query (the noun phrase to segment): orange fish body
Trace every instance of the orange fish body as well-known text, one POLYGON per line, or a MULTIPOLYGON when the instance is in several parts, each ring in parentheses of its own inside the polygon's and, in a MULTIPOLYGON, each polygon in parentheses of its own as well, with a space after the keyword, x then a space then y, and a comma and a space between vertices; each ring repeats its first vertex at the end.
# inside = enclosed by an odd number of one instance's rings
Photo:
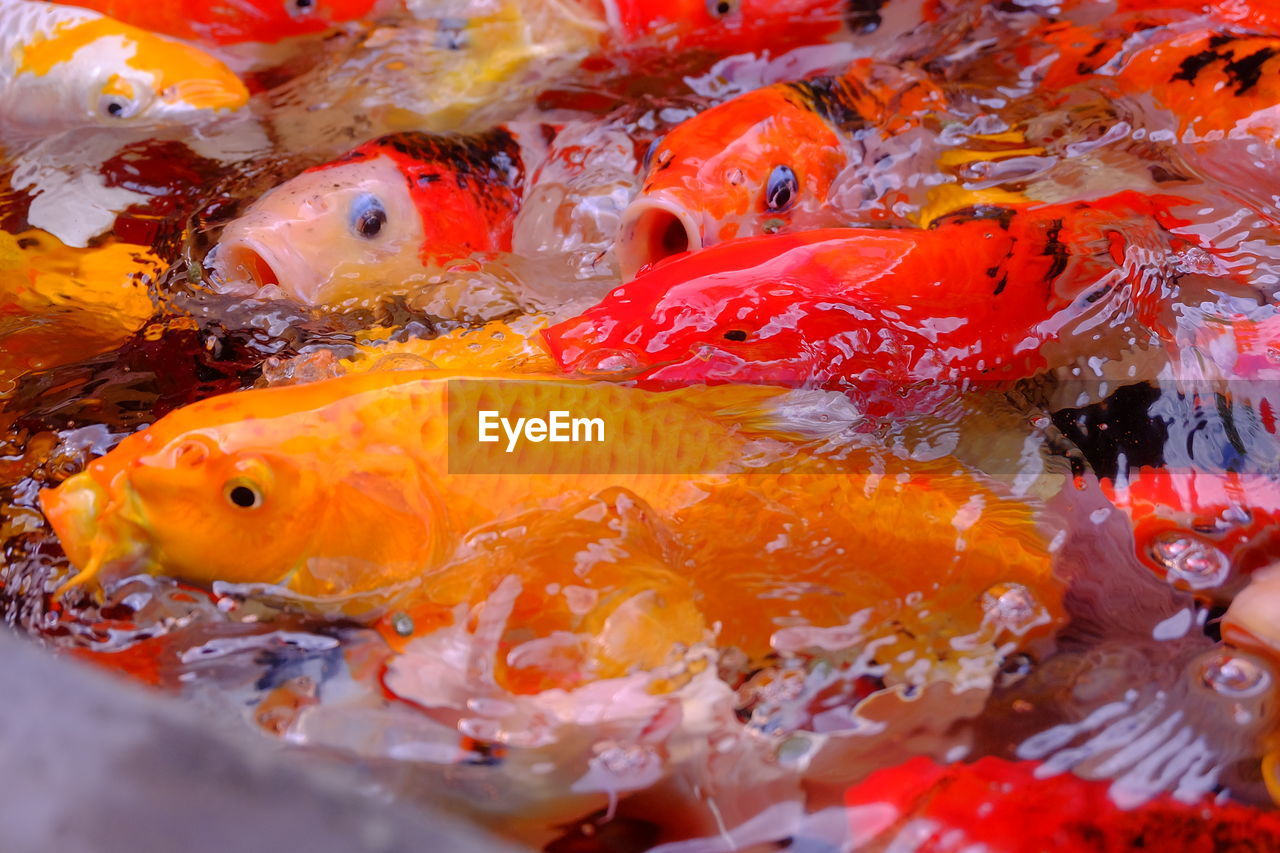
POLYGON ((44 232, 30 231, 14 235, 0 231, 0 395, 9 383, 25 372, 48 369, 105 352, 121 344, 142 326, 156 309, 146 284, 157 279, 165 267, 145 248, 113 241, 91 249, 66 248, 44 232))
MULTIPOLYGON (((981 482, 946 465, 890 466, 882 476, 814 455, 777 436, 827 431, 840 421, 841 397, 818 394, 832 418, 795 422, 790 412, 817 393, 767 388, 702 388, 662 395, 609 384, 546 379, 515 383, 472 374, 373 371, 315 383, 224 395, 178 410, 137 434, 41 499, 83 583, 104 574, 145 570, 203 584, 219 581, 278 585, 326 610, 357 600, 418 602, 417 620, 427 627, 452 622, 455 612, 516 586, 518 610, 548 635, 585 630, 592 637, 577 668, 594 676, 663 657, 719 626, 718 640, 760 656, 783 628, 835 629, 856 618, 874 627, 885 613, 937 638, 940 662, 952 635, 1039 631, 1057 622, 1060 594, 1034 507, 1002 497, 981 482), (498 443, 482 446, 476 415, 489 410, 530 418, 558 410, 604 421, 602 443, 523 442, 510 454, 498 443), (911 592, 924 590, 926 604, 913 611, 911 592)), ((921 643, 887 628, 905 649, 921 643)), ((551 678, 540 665, 519 678, 551 678)))
POLYGON ((1134 95, 1147 93, 1177 118, 1177 139, 1193 142, 1220 135, 1248 134, 1276 144, 1280 138, 1273 115, 1276 104, 1280 102, 1280 37, 1236 35, 1203 29, 1160 40, 1129 57, 1115 74, 1116 83, 1125 91, 1134 95))
POLYGON ((1146 13, 1114 16, 1096 25, 1075 25, 1061 21, 1044 28, 1035 42, 1019 49, 1023 64, 1033 64, 1049 51, 1052 57, 1038 80, 1045 91, 1054 92, 1081 82, 1100 87, 1106 95, 1148 102, 1171 117, 1172 141, 1187 143, 1248 135, 1274 143, 1278 140, 1272 110, 1280 96, 1280 34, 1258 34, 1258 28, 1246 33, 1223 26, 1172 26, 1165 15, 1146 13))
POLYGON ((838 176, 851 162, 848 142, 853 132, 872 125, 889 134, 901 131, 925 111, 942 106, 940 93, 925 80, 861 60, 841 76, 779 84, 755 90, 709 109, 676 127, 653 148, 644 187, 623 216, 616 249, 624 278, 664 258, 733 238, 843 224, 831 208, 829 196, 838 176))

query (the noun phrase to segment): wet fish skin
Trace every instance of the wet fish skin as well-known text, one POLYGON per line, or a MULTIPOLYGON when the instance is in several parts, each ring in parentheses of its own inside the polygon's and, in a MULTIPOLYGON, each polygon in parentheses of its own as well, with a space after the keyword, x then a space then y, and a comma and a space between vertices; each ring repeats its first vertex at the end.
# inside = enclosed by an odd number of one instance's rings
POLYGON ((754 90, 706 110, 669 131, 650 151, 646 181, 620 222, 616 250, 624 278, 633 278, 641 269, 682 251, 694 251, 733 238, 846 224, 832 208, 830 193, 840 173, 853 164, 852 135, 863 132, 897 134, 946 104, 941 91, 920 73, 861 59, 841 75, 779 84, 754 90))
POLYGON ((1071 324, 1086 318, 1135 319, 1152 324, 1166 297, 1164 281, 1150 269, 1127 270, 1126 239, 1159 243, 1165 201, 1125 193, 1093 202, 1035 207, 979 207, 940 218, 928 230, 833 229, 739 240, 668 261, 611 292, 600 304, 543 332, 561 369, 636 381, 649 387, 674 387, 699 383, 754 382, 841 389, 861 396, 876 388, 909 409, 912 388, 1012 380, 1027 377, 1049 365, 1042 346, 1061 337, 1070 340, 1071 324), (1132 288, 1123 286, 1126 277, 1137 274, 1132 288))
POLYGON ((148 127, 188 124, 233 111, 247 103, 248 93, 240 79, 223 63, 195 47, 139 29, 92 11, 27 0, 6 0, 0 4, 0 115, 4 116, 0 136, 11 142, 35 140, 54 133, 83 128, 148 127))
POLYGON ((1084 779, 1068 773, 1041 775, 1039 762, 984 757, 972 763, 941 765, 924 756, 876 772, 845 793, 854 838, 872 850, 892 845, 893 839, 911 840, 913 850, 941 853, 978 846, 1002 853, 1038 853, 1043 850, 1082 853, 1150 848, 1205 853, 1226 849, 1269 850, 1280 846, 1280 820, 1275 813, 1232 802, 1204 799, 1189 804, 1166 794, 1126 810, 1109 797, 1110 781, 1084 779))

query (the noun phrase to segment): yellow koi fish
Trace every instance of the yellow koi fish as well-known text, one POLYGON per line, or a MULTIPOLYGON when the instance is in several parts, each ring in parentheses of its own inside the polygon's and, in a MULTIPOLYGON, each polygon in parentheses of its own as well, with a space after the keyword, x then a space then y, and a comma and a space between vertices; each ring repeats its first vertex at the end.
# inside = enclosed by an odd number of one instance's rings
POLYGON ((193 122, 218 112, 237 109, 248 101, 248 92, 237 76, 221 62, 191 46, 141 30, 89 10, 26 0, 0 0, 0 127, 5 137, 37 139, 49 134, 84 127, 157 126, 193 122))
MULTIPOLYGON (((420 604, 421 629, 451 622, 456 611, 523 588, 509 626, 520 636, 587 632, 582 678, 651 665, 706 635, 758 657, 773 647, 819 645, 886 620, 907 626, 895 641, 948 658, 951 641, 987 644, 1004 627, 1020 636, 1058 622, 1061 592, 1033 505, 1008 498, 952 464, 875 463, 869 455, 838 461, 793 440, 829 438, 849 427, 847 404, 841 396, 760 386, 699 387, 657 393, 598 382, 446 372, 370 371, 333 379, 214 397, 171 413, 55 488, 41 492, 42 507, 79 572, 66 586, 144 570, 206 585, 216 581, 277 585, 320 611, 362 612, 381 603, 420 604), (555 412, 573 415, 572 440, 555 440, 555 412), (506 419, 497 438, 486 443, 485 420, 506 419), (532 426, 510 431, 511 422, 542 418, 541 438, 532 426)), ((512 679, 535 690, 560 678, 533 664, 512 679)))

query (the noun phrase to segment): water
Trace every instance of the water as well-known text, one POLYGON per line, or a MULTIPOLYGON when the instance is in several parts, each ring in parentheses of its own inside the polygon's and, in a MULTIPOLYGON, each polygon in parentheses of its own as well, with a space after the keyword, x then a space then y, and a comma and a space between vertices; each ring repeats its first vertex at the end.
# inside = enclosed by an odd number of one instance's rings
MULTIPOLYGON (((842 792, 871 772, 922 755, 941 761, 1014 758, 1112 783, 1112 799, 1128 807, 1165 793, 1270 806, 1264 758, 1274 749, 1276 665, 1262 651, 1223 645, 1222 614, 1275 549, 1231 531, 1264 537, 1267 508, 1137 534, 1105 490, 1154 468, 1275 478, 1277 461, 1270 351, 1252 349, 1238 321, 1265 322, 1276 293, 1274 197, 1240 153, 1271 163, 1274 149, 1238 139, 1177 144, 1158 105, 1084 83, 1059 92, 1039 88, 1022 49, 1050 11, 961 5, 930 26, 896 2, 882 32, 765 56, 647 55, 592 60, 591 38, 542 16, 517 33, 499 18, 461 27, 453 18, 349 30, 251 79, 258 93, 246 115, 202 130, 82 134, 4 153, 0 225, 0 597, 6 622, 60 653, 82 658, 200 704, 273 738, 366 761, 397 798, 443 798, 497 830, 547 850, 849 849, 852 838, 842 792), (424 608, 324 616, 279 587, 218 583, 206 589, 150 575, 123 579, 99 602, 86 589, 51 595, 73 572, 36 499, 134 432, 188 403, 243 389, 309 382, 350 371, 429 366, 472 355, 539 363, 520 340, 547 322, 574 316, 620 282, 611 244, 623 211, 642 184, 647 149, 680 121, 746 90, 837 68, 867 55, 931 78, 947 103, 896 134, 860 130, 829 201, 833 217, 846 223, 915 228, 969 204, 1092 199, 1124 189, 1180 196, 1177 248, 1129 239, 1122 262, 1160 299, 1154 316, 1115 323, 1103 308, 1075 313, 1046 349, 1053 367, 1027 380, 945 398, 936 410, 833 434, 822 452, 881 465, 953 459, 993 484, 1001 500, 947 509, 960 551, 974 519, 1027 501, 1053 554, 1053 580, 957 579, 943 565, 905 594, 829 543, 804 544, 805 517, 764 516, 780 530, 767 555, 743 554, 741 606, 766 614, 767 650, 697 628, 678 524, 614 498, 499 525, 469 539, 462 558, 427 581, 466 592, 424 608), (227 293, 205 260, 224 227, 266 190, 379 134, 408 128, 472 133, 502 120, 558 127, 515 222, 512 253, 451 263, 379 295, 325 308, 227 293), (874 603, 816 628, 798 608, 856 576, 874 603), (645 633, 670 637, 675 654, 608 667, 645 633), (463 350, 432 348, 431 339, 499 321, 510 325, 463 350), (768 573, 793 552, 812 557, 793 578, 768 573)), ((1010 538, 1026 535, 1013 521, 995 521, 1010 538)))

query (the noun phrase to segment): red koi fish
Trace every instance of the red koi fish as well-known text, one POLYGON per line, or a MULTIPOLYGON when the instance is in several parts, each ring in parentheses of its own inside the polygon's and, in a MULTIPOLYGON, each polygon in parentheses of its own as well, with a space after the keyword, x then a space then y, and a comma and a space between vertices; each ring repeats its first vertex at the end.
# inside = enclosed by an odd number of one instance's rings
MULTIPOLYGON (((855 161, 854 135, 874 128, 887 137, 903 131, 927 112, 942 108, 945 100, 939 89, 924 77, 883 64, 860 60, 842 75, 774 85, 752 91, 711 108, 674 128, 650 151, 648 177, 620 224, 616 253, 625 279, 664 258, 734 238, 847 224, 829 199, 838 175, 855 161)), ((858 160, 875 160, 861 152, 858 160)))
POLYGON ((1121 808, 1109 795, 1109 782, 1083 779, 1068 773, 1047 776, 1039 762, 1012 762, 988 756, 970 764, 939 765, 923 756, 898 766, 878 771, 845 793, 856 849, 910 850, 914 853, 956 853, 979 849, 988 853, 1122 853, 1139 849, 1201 853, 1230 850, 1280 850, 1280 814, 1224 800, 1207 799, 1188 804, 1165 794, 1132 809, 1121 808))
MULTIPOLYGON (((524 191, 527 136, 518 139, 509 129, 499 128, 477 136, 401 132, 368 142, 335 161, 308 170, 265 194, 227 228, 207 261, 217 283, 227 292, 256 293, 261 287, 274 286, 286 296, 309 305, 330 304, 361 297, 426 276, 424 271, 441 260, 510 250, 513 224, 524 191)), ((541 137, 532 144, 546 145, 541 137)))
POLYGON ((861 29, 874 28, 879 24, 878 8, 858 9, 873 4, 848 3, 843 0, 604 0, 603 11, 615 49, 650 47, 668 50, 702 50, 719 54, 759 52, 767 49, 779 51, 802 44, 819 43, 845 31, 846 22, 861 29))
POLYGON ((248 43, 274 44, 289 37, 322 33, 341 23, 369 18, 390 5, 386 0, 225 0, 194 4, 163 0, 143 3, 132 0, 69 0, 64 4, 93 9, 142 29, 209 46, 224 46, 248 43))
POLYGON ((928 230, 835 229, 734 241, 658 265, 652 271, 612 291, 599 306, 543 332, 560 367, 592 375, 612 374, 655 386, 737 382, 824 386, 877 400, 871 409, 897 408, 907 388, 1019 379, 1049 366, 1052 357, 1041 348, 1084 324, 1109 324, 1137 318, 1151 325, 1166 294, 1167 280, 1145 262, 1140 247, 1159 247, 1149 257, 1161 258, 1171 239, 1156 224, 1163 201, 1127 193, 1097 201, 1030 208, 985 208, 945 217, 928 230))

